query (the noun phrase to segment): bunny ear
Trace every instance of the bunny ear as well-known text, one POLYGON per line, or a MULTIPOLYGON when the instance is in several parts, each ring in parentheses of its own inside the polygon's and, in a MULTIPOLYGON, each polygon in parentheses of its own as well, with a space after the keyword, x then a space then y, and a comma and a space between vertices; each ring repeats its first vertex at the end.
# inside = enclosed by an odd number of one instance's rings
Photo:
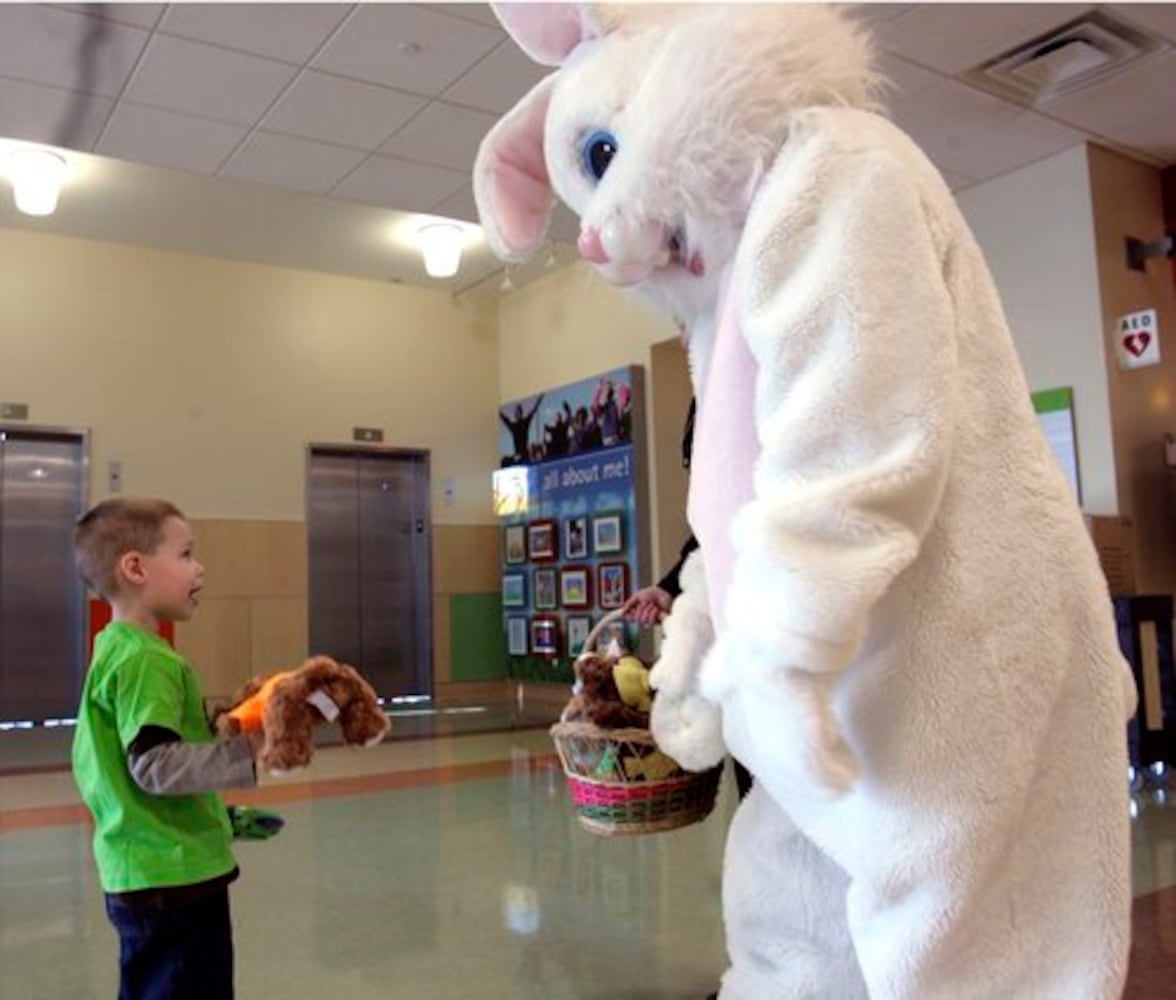
POLYGON ((560 66, 566 57, 580 42, 594 34, 584 5, 579 3, 492 3, 492 7, 499 21, 523 51, 534 61, 543 65, 560 66))
POLYGON ((483 139, 474 165, 474 190, 481 223, 491 248, 500 258, 520 261, 531 255, 543 243, 554 204, 554 196, 544 157, 544 142, 546 115, 557 74, 552 74, 536 85, 483 139))

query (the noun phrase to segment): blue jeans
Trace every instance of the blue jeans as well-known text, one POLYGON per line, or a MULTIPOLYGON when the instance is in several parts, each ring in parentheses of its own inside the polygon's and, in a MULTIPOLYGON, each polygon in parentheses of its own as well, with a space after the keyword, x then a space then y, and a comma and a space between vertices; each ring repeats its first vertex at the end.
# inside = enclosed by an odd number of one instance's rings
POLYGON ((233 1000, 233 951, 228 886, 222 886, 205 894, 190 895, 172 890, 151 890, 131 897, 107 896, 105 909, 120 938, 120 979, 119 1000, 233 1000))

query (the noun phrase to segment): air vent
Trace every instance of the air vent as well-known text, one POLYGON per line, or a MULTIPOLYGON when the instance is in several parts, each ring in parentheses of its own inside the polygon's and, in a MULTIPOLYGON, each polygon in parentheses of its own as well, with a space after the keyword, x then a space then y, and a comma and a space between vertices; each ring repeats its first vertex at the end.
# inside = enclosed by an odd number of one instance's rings
POLYGON ((1167 42, 1096 10, 1064 26, 992 59, 962 75, 962 80, 996 95, 1020 103, 1039 104, 1105 79, 1159 49, 1167 46, 1167 42))

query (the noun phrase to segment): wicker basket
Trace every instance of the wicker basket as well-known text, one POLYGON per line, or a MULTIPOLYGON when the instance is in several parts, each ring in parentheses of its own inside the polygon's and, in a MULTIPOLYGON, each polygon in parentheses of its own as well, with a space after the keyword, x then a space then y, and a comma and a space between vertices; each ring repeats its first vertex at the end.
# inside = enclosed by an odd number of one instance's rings
MULTIPOLYGON (((595 834, 606 836, 645 834, 677 829, 703 820, 713 810, 722 767, 699 773, 684 771, 676 762, 657 748, 648 730, 634 728, 607 730, 585 721, 557 722, 551 730, 581 826, 595 834)), ((588 637, 576 666, 595 649, 595 640, 610 623, 622 617, 618 611, 604 617, 588 637)))

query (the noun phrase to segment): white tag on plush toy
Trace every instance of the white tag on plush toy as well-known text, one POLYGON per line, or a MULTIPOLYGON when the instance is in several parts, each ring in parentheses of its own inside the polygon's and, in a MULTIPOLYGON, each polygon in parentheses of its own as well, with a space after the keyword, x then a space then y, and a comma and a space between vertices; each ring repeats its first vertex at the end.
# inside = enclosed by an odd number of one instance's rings
POLYGON ((313 692, 307 696, 306 701, 313 706, 317 708, 328 722, 333 722, 340 714, 340 710, 337 704, 323 691, 319 690, 313 692))

